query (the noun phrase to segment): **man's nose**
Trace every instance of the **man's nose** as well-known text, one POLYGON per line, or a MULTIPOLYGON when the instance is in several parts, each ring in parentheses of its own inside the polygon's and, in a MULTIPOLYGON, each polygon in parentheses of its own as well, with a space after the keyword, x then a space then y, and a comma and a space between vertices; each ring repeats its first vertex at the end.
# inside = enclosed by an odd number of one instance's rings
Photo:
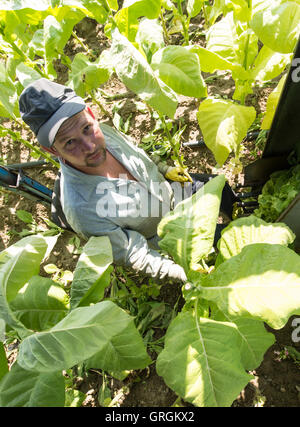
POLYGON ((86 153, 93 152, 95 148, 95 144, 92 139, 88 136, 82 136, 81 141, 81 148, 84 153, 86 153))

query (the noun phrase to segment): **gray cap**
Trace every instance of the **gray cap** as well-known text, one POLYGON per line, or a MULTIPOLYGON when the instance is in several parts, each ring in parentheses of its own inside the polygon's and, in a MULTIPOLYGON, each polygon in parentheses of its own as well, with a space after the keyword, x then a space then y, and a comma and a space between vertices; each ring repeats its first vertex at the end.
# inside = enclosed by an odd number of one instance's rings
POLYGON ((44 78, 41 78, 27 86, 20 95, 19 102, 20 113, 23 120, 31 129, 35 134, 38 140, 41 145, 49 148, 53 145, 57 131, 65 120, 85 109, 86 106, 84 100, 75 93, 71 88, 51 81, 44 78))

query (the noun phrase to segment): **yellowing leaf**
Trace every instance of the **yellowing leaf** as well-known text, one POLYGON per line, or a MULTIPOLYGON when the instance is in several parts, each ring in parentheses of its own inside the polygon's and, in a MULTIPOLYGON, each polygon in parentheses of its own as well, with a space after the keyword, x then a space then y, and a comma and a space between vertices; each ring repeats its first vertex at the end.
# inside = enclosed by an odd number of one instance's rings
POLYGON ((241 142, 246 135, 248 129, 254 120, 256 115, 254 107, 249 107, 237 104, 231 101, 218 99, 208 98, 201 103, 197 117, 204 139, 205 143, 213 153, 218 164, 223 165, 231 151, 237 153, 241 142))
POLYGON ((269 96, 267 101, 266 112, 263 121, 261 125, 261 129, 265 129, 266 130, 270 129, 275 112, 279 101, 280 95, 286 79, 286 75, 282 77, 277 86, 274 90, 269 96))

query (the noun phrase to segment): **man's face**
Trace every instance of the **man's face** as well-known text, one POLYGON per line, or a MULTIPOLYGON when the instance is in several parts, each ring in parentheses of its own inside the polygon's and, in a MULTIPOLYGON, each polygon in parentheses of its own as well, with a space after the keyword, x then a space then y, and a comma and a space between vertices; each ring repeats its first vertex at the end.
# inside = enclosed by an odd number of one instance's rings
POLYGON ((88 110, 83 110, 83 111, 73 116, 64 122, 57 132, 53 147, 57 154, 77 169, 87 173, 93 173, 97 167, 101 166, 106 161, 106 149, 104 136, 99 127, 98 123, 88 110))

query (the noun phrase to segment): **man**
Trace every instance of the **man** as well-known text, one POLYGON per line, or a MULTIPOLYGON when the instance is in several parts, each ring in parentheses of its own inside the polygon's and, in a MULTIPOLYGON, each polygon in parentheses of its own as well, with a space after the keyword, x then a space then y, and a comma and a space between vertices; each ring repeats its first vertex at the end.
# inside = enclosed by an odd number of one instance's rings
MULTIPOLYGON (((72 89, 43 78, 27 86, 20 96, 19 104, 21 116, 35 134, 39 142, 44 149, 59 157, 61 166, 60 199, 63 211, 68 222, 74 231, 85 237, 104 235, 109 237, 112 247, 114 262, 144 273, 158 279, 169 278, 182 281, 187 280, 183 268, 158 252, 157 226, 161 219, 182 197, 182 186, 178 183, 173 186, 164 177, 182 182, 188 179, 179 168, 173 168, 161 163, 155 164, 144 151, 130 142, 126 136, 104 124, 100 128, 92 112, 72 89)), ((185 192, 184 198, 193 193, 195 185, 185 192)))

